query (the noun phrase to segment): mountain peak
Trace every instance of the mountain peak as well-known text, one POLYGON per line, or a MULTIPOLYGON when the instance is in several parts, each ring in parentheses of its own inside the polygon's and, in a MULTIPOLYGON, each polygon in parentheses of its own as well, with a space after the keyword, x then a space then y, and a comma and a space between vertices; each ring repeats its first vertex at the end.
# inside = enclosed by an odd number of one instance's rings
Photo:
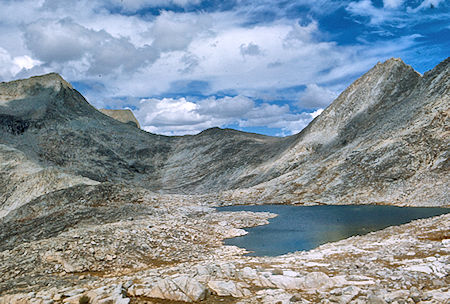
POLYGON ((391 58, 383 62, 378 62, 367 74, 374 70, 379 71, 381 70, 386 71, 399 70, 412 70, 417 73, 411 66, 406 64, 401 58, 391 58))
POLYGON ((27 81, 33 83, 38 83, 44 86, 45 87, 68 88, 73 89, 72 85, 68 82, 60 75, 57 73, 53 72, 51 73, 46 74, 38 76, 37 76, 22 80, 26 82, 27 81))
POLYGON ((397 58, 393 57, 379 64, 385 64, 383 65, 390 64, 401 64, 406 65, 401 58, 397 58))
POLYGON ((21 99, 39 94, 43 89, 53 89, 53 91, 58 92, 64 89, 68 89, 73 90, 71 84, 64 80, 59 74, 55 73, 51 73, 42 75, 38 76, 34 76, 26 79, 21 79, 8 82, 0 82, 0 101, 7 102, 7 101, 21 99))
POLYGON ((338 136, 342 129, 369 113, 373 113, 377 109, 389 106, 405 98, 421 79, 421 75, 410 66, 406 64, 399 58, 392 58, 383 62, 379 62, 370 70, 351 84, 347 89, 343 91, 335 101, 326 108, 320 116, 303 132, 304 139, 315 142, 326 142, 332 140, 338 136))

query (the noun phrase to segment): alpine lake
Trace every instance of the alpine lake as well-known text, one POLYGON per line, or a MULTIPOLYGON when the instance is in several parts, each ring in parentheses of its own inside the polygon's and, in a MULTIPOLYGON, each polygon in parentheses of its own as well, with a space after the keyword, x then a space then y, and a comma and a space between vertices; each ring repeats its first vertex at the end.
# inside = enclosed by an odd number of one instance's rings
POLYGON ((243 248, 249 251, 248 255, 257 256, 276 256, 297 251, 313 249, 323 244, 340 240, 353 236, 365 234, 392 226, 404 224, 416 219, 426 218, 449 213, 450 208, 406 207, 402 207, 371 205, 331 205, 309 206, 275 205, 241 205, 237 206, 229 206, 217 208, 218 211, 237 211, 268 212, 277 214, 278 216, 269 220, 269 224, 246 229, 247 235, 224 240, 226 245, 233 245, 243 248))

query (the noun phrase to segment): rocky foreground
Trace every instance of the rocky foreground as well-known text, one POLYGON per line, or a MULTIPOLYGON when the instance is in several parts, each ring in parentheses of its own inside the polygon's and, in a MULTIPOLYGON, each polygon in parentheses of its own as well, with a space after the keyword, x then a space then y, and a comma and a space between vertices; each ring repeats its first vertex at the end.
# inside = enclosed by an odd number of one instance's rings
POLYGON ((175 303, 190 302, 215 303, 447 303, 450 296, 450 214, 415 221, 411 223, 323 245, 311 251, 294 253, 277 257, 255 257, 243 256, 244 250, 233 246, 223 246, 222 239, 245 234, 243 228, 267 223, 267 219, 276 215, 268 213, 236 212, 218 212, 213 208, 181 201, 174 205, 171 197, 158 196, 141 201, 139 211, 134 210, 129 206, 120 210, 124 216, 122 220, 103 225, 83 224, 50 238, 31 240, 15 245, 2 245, 10 248, 0 252, 0 303, 175 303))

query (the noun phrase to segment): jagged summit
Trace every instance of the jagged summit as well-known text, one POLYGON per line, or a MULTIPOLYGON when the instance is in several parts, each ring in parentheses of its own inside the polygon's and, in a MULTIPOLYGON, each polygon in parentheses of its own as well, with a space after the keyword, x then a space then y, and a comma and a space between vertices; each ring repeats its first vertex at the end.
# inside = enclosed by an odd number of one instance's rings
POLYGON ((71 84, 66 81, 61 75, 55 72, 51 72, 51 73, 31 77, 27 79, 23 79, 26 81, 33 81, 43 83, 41 84, 53 83, 57 82, 63 84, 68 87, 72 88, 71 84))
POLYGON ((379 61, 372 69, 377 68, 385 68, 391 66, 397 65, 401 65, 407 67, 409 67, 401 58, 397 58, 393 57, 389 59, 388 59, 383 62, 379 61))
POLYGON ((366 115, 373 115, 377 113, 379 108, 388 107, 406 98, 411 91, 417 84, 422 76, 414 70, 411 66, 407 65, 400 59, 396 58, 392 58, 382 63, 378 63, 370 70, 353 83, 339 95, 337 99, 326 108, 299 136, 305 142, 319 143, 322 144, 335 140, 343 130, 351 125, 351 128, 359 130, 368 126, 368 121, 373 121, 366 115))
POLYGON ((369 70, 366 74, 375 73, 387 73, 404 71, 409 73, 413 71, 418 75, 423 76, 418 72, 411 66, 407 64, 400 58, 391 58, 383 62, 378 62, 373 68, 369 70))

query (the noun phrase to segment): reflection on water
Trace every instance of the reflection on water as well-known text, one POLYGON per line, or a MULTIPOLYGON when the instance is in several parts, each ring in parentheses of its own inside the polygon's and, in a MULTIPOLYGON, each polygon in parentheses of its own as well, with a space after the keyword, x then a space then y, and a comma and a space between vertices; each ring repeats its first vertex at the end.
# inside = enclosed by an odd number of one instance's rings
POLYGON ((325 243, 340 240, 355 235, 361 235, 395 225, 403 224, 415 219, 425 218, 450 212, 450 209, 442 208, 423 208, 380 206, 357 206, 353 205, 341 206, 297 206, 275 205, 265 205, 261 206, 232 206, 218 208, 218 211, 259 211, 270 212, 278 214, 277 218, 270 219, 270 224, 246 229, 249 233, 247 235, 226 240, 225 244, 238 246, 251 251, 250 255, 261 256, 273 256, 301 250, 308 250, 325 243))

